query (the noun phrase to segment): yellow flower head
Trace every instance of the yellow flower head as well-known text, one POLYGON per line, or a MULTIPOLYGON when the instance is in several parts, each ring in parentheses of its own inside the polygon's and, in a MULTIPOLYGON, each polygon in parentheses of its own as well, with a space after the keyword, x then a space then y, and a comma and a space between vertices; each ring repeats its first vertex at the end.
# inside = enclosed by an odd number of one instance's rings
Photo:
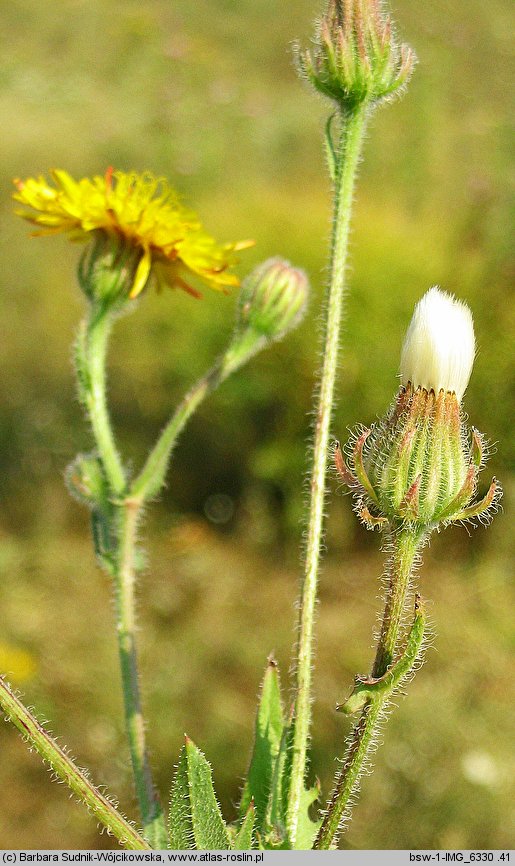
POLYGON ((118 238, 139 256, 130 293, 132 299, 144 289, 152 270, 159 283, 181 288, 199 298, 199 293, 186 282, 191 275, 198 277, 211 288, 221 290, 239 285, 238 277, 228 270, 235 262, 234 252, 252 245, 249 241, 220 245, 203 228, 196 214, 182 205, 176 193, 163 178, 156 178, 150 172, 142 173, 114 171, 111 167, 104 175, 75 181, 65 170, 53 170, 51 174, 55 185, 50 185, 43 176, 14 181, 17 190, 14 199, 30 207, 32 211, 18 210, 18 214, 39 227, 38 236, 66 232, 72 240, 85 240, 93 232, 99 231, 118 238))

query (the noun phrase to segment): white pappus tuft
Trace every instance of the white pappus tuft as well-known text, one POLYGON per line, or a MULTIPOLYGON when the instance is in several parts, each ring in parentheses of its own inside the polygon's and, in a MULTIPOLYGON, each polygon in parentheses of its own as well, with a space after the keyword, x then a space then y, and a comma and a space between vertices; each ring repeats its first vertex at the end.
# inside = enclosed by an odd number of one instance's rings
POLYGON ((442 389, 456 394, 456 398, 460 403, 467 386, 471 373, 475 352, 475 343, 472 314, 468 306, 437 287, 433 287, 425 294, 416 307, 405 337, 401 355, 400 371, 403 386, 410 382, 414 388, 422 387, 429 391, 433 389, 436 394, 442 389))

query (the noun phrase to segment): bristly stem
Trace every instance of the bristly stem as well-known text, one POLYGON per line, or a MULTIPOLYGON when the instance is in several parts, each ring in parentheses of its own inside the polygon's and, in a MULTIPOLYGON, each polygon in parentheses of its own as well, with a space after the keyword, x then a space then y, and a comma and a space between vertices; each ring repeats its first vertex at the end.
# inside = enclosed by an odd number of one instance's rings
POLYGON ((165 821, 154 787, 146 743, 140 693, 135 633, 134 593, 135 573, 134 562, 140 504, 126 499, 126 480, 124 468, 116 446, 107 407, 106 392, 106 351, 113 317, 108 308, 100 303, 91 305, 90 315, 78 336, 76 362, 81 400, 87 408, 96 445, 108 485, 113 507, 111 533, 114 546, 113 573, 115 583, 117 632, 126 725, 137 797, 145 835, 154 848, 165 847, 167 838, 165 821))
POLYGON ((112 317, 108 310, 101 305, 92 305, 90 315, 80 332, 77 347, 77 369, 82 399, 86 406, 97 447, 109 485, 114 494, 120 495, 124 492, 126 484, 125 473, 122 462, 115 443, 107 407, 106 388, 106 375, 105 371, 107 346, 112 324, 112 317))
POLYGON ((139 683, 138 663, 135 634, 135 566, 134 561, 136 546, 139 505, 126 500, 117 509, 120 522, 118 540, 118 554, 115 572, 116 622, 126 726, 138 803, 146 837, 155 848, 164 848, 167 844, 167 834, 164 816, 154 786, 146 742, 145 729, 139 683))
POLYGON ((364 707, 353 731, 346 755, 338 775, 325 817, 314 845, 314 850, 327 850, 333 847, 337 840, 339 831, 346 816, 350 799, 354 792, 364 765, 365 760, 377 729, 384 701, 381 697, 369 701, 364 707))
POLYGON ((392 664, 400 636, 400 628, 403 620, 411 578, 416 561, 419 549, 423 546, 425 533, 408 529, 404 529, 392 534, 390 542, 393 547, 392 557, 389 569, 389 584, 379 640, 372 672, 373 677, 381 677, 392 664))
POLYGON ((110 572, 114 576, 116 603, 116 622, 126 728, 136 791, 145 836, 154 848, 166 848, 168 843, 166 824, 153 781, 146 739, 139 680, 135 630, 135 589, 138 522, 145 502, 159 491, 164 483, 169 457, 178 436, 192 414, 205 397, 231 373, 262 348, 266 340, 249 330, 236 334, 229 348, 208 374, 199 380, 186 396, 163 431, 137 479, 128 487, 125 470, 117 449, 107 408, 105 371, 107 344, 113 317, 108 304, 92 303, 88 318, 81 327, 76 346, 76 364, 80 398, 87 409, 98 453, 106 477, 112 509, 108 527, 112 549, 110 572))
POLYGON ((139 681, 135 628, 135 600, 134 596, 136 572, 135 562, 138 524, 144 503, 159 491, 164 483, 169 457, 178 436, 197 407, 226 377, 263 346, 263 340, 248 332, 235 339, 227 351, 207 374, 196 383, 186 396, 163 431, 140 474, 128 490, 122 464, 115 445, 106 404, 105 369, 106 347, 110 324, 109 313, 93 308, 88 323, 79 336, 76 358, 81 398, 87 407, 98 451, 110 489, 114 514, 111 530, 115 547, 112 571, 115 583, 117 633, 126 726, 137 798, 146 837, 155 848, 165 848, 168 842, 165 820, 154 786, 146 740, 139 681))
POLYGON ((335 155, 334 208, 330 263, 330 276, 327 294, 326 320, 323 347, 323 357, 318 390, 318 405, 316 414, 313 455, 313 467, 310 482, 310 497, 304 575, 301 590, 298 633, 295 668, 296 683, 295 704, 295 727, 287 820, 287 829, 291 847, 295 845, 300 804, 305 781, 308 743, 311 719, 311 684, 313 657, 313 634, 320 553, 323 537, 323 523, 325 500, 327 460, 338 358, 346 273, 352 201, 367 114, 366 106, 360 105, 352 111, 341 113, 341 128, 339 145, 335 155))
POLYGON ((166 473, 171 454, 179 436, 190 418, 207 396, 211 393, 231 374, 244 364, 265 345, 266 341, 250 329, 235 337, 227 350, 216 362, 211 369, 192 386, 179 405, 164 428, 138 476, 131 485, 129 497, 142 503, 157 495, 165 482, 166 473))
MULTIPOLYGON (((343 763, 337 775, 334 787, 321 828, 314 845, 316 850, 328 850, 335 844, 349 810, 349 803, 358 783, 382 716, 382 712, 390 697, 389 693, 378 692, 377 696, 367 702, 352 733, 343 763)), ((393 663, 403 631, 404 619, 411 578, 419 550, 424 542, 424 534, 408 529, 402 529, 391 535, 393 550, 389 567, 389 584, 381 630, 371 676, 375 678, 382 677, 393 663)))
POLYGON ((116 809, 112 802, 94 786, 84 772, 80 770, 12 691, 4 679, 0 676, 0 706, 9 719, 36 750, 53 771, 88 808, 98 821, 117 838, 121 845, 130 850, 148 850, 150 846, 116 809))

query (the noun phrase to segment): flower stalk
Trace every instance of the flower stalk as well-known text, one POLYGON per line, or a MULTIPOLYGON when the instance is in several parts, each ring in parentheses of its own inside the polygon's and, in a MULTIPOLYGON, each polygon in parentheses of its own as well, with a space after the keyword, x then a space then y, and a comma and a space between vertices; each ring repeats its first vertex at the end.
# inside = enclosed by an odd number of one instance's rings
POLYGON ((393 663, 404 629, 404 622, 412 575, 424 538, 411 529, 406 529, 393 535, 387 543, 392 549, 389 582, 383 619, 374 662, 370 676, 366 678, 357 677, 355 690, 345 704, 338 708, 346 712, 354 712, 362 705, 361 715, 352 733, 345 758, 338 774, 323 822, 314 845, 316 850, 328 850, 336 844, 340 830, 349 814, 349 805, 367 761, 370 749, 376 738, 384 711, 393 691, 409 676, 420 654, 424 636, 424 618, 417 596, 415 607, 415 620, 404 651, 395 667, 393 663), (390 671, 392 675, 388 681, 386 673, 390 671))
POLYGON ((227 351, 212 368, 195 383, 185 396, 166 425, 149 455, 141 471, 130 487, 127 502, 140 505, 158 495, 164 484, 169 461, 175 445, 181 433, 192 416, 209 394, 215 391, 224 380, 239 367, 243 365, 256 350, 256 340, 254 338, 245 341, 227 351))
MULTIPOLYGON (((167 839, 165 820, 155 791, 147 748, 140 690, 135 632, 135 587, 138 526, 144 504, 159 493, 164 484, 170 456, 178 437, 203 400, 231 374, 274 339, 279 339, 297 324, 307 305, 308 283, 305 275, 282 260, 272 260, 259 266, 243 285, 241 297, 246 298, 244 315, 240 313, 233 337, 226 351, 210 370, 190 389, 164 429, 137 478, 129 486, 115 444, 106 403, 105 374, 106 346, 112 314, 107 303, 92 302, 88 323, 83 328, 77 344, 77 370, 81 397, 88 410, 99 459, 107 480, 108 495, 101 497, 93 508, 93 518, 103 527, 107 543, 97 549, 101 562, 113 576, 115 582, 117 629, 126 725, 136 791, 146 836, 156 849, 166 847, 167 839)), ((82 461, 82 498, 92 476, 90 458, 82 461)), ((87 296, 94 299, 98 296, 98 285, 85 287, 87 296)), ((81 471, 76 460, 71 470, 81 471)))
POLYGON ((339 144, 334 145, 331 130, 331 118, 326 125, 326 142, 330 174, 334 185, 333 228, 331 237, 329 279, 323 340, 323 357, 318 389, 304 571, 300 598, 298 634, 295 663, 295 724, 287 817, 287 830, 291 846, 295 847, 300 805, 304 790, 311 719, 311 680, 312 676, 314 625, 325 500, 327 459, 341 329, 353 194, 367 119, 375 106, 403 90, 413 70, 415 59, 413 52, 406 46, 398 44, 393 34, 390 20, 376 0, 328 0, 325 14, 318 25, 312 50, 296 52, 299 72, 320 92, 332 100, 340 126, 339 144))
POLYGON ((115 443, 107 406, 106 391, 106 354, 113 318, 108 306, 101 304, 92 304, 88 316, 81 326, 76 345, 76 364, 79 386, 79 395, 87 410, 97 448, 111 492, 117 496, 122 496, 126 486, 125 471, 115 443))
POLYGON ((320 376, 313 453, 313 465, 310 483, 310 497, 304 573, 301 591, 295 670, 296 683, 295 726, 287 826, 290 840, 294 845, 301 797, 304 789, 311 718, 311 687, 313 660, 314 620, 317 595, 320 554, 323 536, 323 524, 326 488, 326 474, 331 420, 335 401, 334 394, 338 360, 345 285, 352 202, 367 113, 363 105, 352 111, 341 115, 340 141, 336 154, 334 211, 330 263, 330 278, 327 293, 327 306, 322 366, 320 376))
POLYGON ((192 387, 170 419, 136 479, 131 483, 116 446, 106 399, 106 360, 108 339, 113 321, 130 308, 139 253, 121 240, 97 229, 79 264, 79 283, 89 303, 88 315, 81 325, 75 348, 75 359, 79 397, 87 411, 96 447, 93 453, 79 455, 68 468, 66 478, 70 493, 91 509, 94 545, 99 561, 115 582, 116 624, 126 728, 136 792, 145 835, 153 848, 163 849, 168 843, 166 823, 153 782, 146 737, 140 689, 135 631, 135 583, 139 565, 138 530, 144 504, 162 489, 173 447, 190 417, 206 397, 231 374, 274 340, 279 339, 298 324, 307 306, 309 286, 306 274, 280 259, 272 259, 259 266, 244 280, 234 333, 226 351, 207 374, 192 387))
POLYGON ((307 278, 303 271, 293 267, 286 261, 275 258, 264 262, 246 277, 241 288, 235 330, 229 346, 208 372, 199 379, 187 393, 164 428, 139 474, 130 487, 128 499, 142 504, 156 496, 164 485, 168 463, 178 438, 190 418, 209 394, 213 392, 233 373, 274 340, 282 339, 289 331, 296 327, 306 311, 309 287, 307 278))
POLYGON ((154 848, 166 848, 167 834, 164 816, 154 785, 147 746, 139 681, 138 658, 135 634, 135 557, 139 508, 126 500, 117 510, 120 523, 118 564, 115 570, 116 626, 126 727, 136 792, 145 835, 154 848))
POLYGON ((408 527, 401 530, 395 535, 386 540, 385 546, 392 549, 392 559, 389 571, 389 586, 387 592, 385 607, 375 660, 372 670, 372 677, 377 678, 382 677, 393 663, 399 640, 412 576, 418 554, 424 543, 424 534, 408 527))
POLYGON ((106 402, 106 352, 113 316, 109 303, 96 300, 91 303, 88 316, 80 331, 76 349, 76 363, 80 396, 87 409, 100 463, 107 483, 107 496, 93 507, 94 526, 103 521, 105 536, 103 544, 96 541, 97 551, 102 565, 107 568, 115 581, 116 627, 121 674, 126 727, 136 792, 145 835, 153 847, 159 848, 165 846, 167 837, 163 813, 154 786, 146 741, 139 682, 134 610, 135 558, 139 507, 126 500, 126 474, 116 446, 106 402))

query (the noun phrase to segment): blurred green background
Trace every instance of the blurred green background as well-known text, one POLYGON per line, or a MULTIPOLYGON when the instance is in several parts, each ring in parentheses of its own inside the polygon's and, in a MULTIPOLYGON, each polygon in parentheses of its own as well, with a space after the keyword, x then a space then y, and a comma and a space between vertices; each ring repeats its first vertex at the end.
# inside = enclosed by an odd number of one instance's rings
MULTIPOLYGON (((231 818, 251 746, 255 698, 267 654, 275 651, 286 683, 293 638, 310 414, 330 218, 330 194, 320 140, 328 107, 297 80, 292 66, 290 42, 309 38, 319 6, 314 0, 55 0, 11 0, 2 4, 0 214, 2 324, 0 394, 2 511, 0 521, 0 665, 93 777, 118 795, 123 811, 136 816, 124 739, 110 586, 92 560, 87 513, 66 495, 62 471, 90 439, 75 396, 69 349, 83 306, 74 275, 79 251, 63 238, 30 240, 26 225, 12 216, 11 180, 61 167, 79 176, 103 172, 107 166, 166 174, 220 241, 255 237, 256 249, 242 254, 240 273, 270 255, 281 254, 309 271, 315 293, 303 327, 242 370, 202 407, 180 442, 165 494, 149 515, 150 561, 139 590, 140 640, 150 746, 158 784, 165 800, 184 729, 208 753, 226 817, 231 818)), ((398 0, 393 8, 402 37, 415 47, 420 62, 405 99, 377 112, 370 125, 355 210, 349 295, 334 431, 344 439, 347 427, 382 415, 396 392, 400 344, 414 304, 435 282, 470 303, 475 319, 479 353, 464 405, 471 421, 496 444, 482 487, 495 472, 505 483, 504 508, 488 531, 453 528, 434 538, 419 576, 436 634, 425 665, 388 723, 372 778, 367 778, 344 845, 360 848, 504 848, 514 844, 508 809, 513 771, 509 717, 513 665, 509 518, 511 439, 510 345, 515 306, 510 301, 508 98, 510 5, 500 0, 435 0, 429 4, 398 0)), ((180 292, 146 293, 135 314, 119 322, 110 354, 110 399, 123 452, 138 466, 172 407, 225 344, 231 332, 234 299, 207 291, 201 303, 180 292)), ((333 709, 371 659, 382 563, 378 537, 363 531, 332 480, 318 628, 312 767, 326 795, 350 724, 333 709)), ((5 848, 84 848, 114 845, 44 769, 9 726, 0 727, 0 844, 5 848)))

